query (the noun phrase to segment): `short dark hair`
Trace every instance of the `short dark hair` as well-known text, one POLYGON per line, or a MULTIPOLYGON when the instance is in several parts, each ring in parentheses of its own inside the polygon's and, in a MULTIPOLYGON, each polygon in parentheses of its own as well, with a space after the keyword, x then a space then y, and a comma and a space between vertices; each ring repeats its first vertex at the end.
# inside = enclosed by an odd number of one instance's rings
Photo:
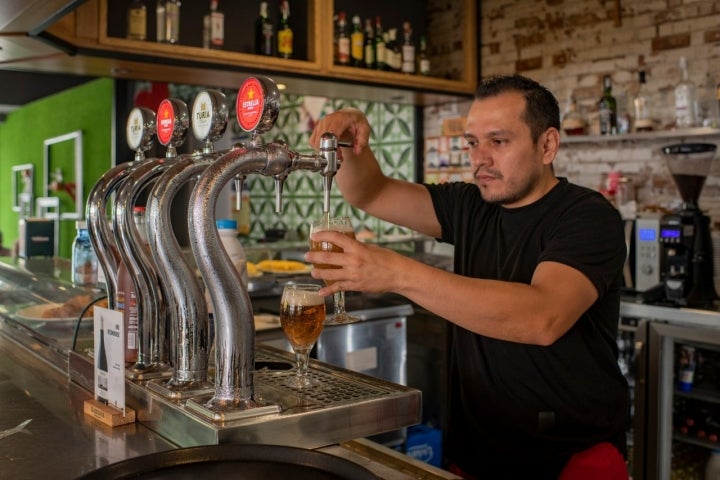
POLYGON ((488 77, 479 84, 475 94, 475 100, 479 100, 510 92, 520 92, 526 100, 526 107, 523 119, 530 128, 533 141, 537 142, 541 134, 549 128, 553 127, 560 131, 560 114, 558 102, 554 95, 545 87, 533 80, 518 74, 502 75, 488 77))

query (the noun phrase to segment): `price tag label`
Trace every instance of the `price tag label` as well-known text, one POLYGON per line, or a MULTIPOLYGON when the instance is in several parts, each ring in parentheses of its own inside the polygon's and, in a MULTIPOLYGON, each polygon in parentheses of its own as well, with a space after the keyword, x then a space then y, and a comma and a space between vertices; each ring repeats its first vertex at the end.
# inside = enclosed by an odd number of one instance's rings
POLYGON ((124 320, 121 312, 95 306, 94 311, 95 369, 95 397, 124 412, 125 412, 125 374, 124 351, 124 320))

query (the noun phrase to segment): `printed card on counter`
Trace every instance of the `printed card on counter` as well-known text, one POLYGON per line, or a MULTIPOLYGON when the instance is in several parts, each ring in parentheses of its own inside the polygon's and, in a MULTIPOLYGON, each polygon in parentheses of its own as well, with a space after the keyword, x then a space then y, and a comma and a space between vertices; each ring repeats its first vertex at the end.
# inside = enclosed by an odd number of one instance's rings
POLYGON ((125 377, 123 316, 121 312, 95 306, 94 311, 95 365, 95 395, 96 399, 103 401, 125 413, 125 377))

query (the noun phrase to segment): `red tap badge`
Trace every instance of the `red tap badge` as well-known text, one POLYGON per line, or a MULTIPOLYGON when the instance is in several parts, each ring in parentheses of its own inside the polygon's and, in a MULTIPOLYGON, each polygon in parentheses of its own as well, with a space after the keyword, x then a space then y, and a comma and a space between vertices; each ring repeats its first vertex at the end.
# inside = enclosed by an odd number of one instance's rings
POLYGON ((175 119, 174 110, 171 102, 167 99, 165 99, 159 105, 157 113, 157 135, 159 142, 166 147, 172 139, 174 129, 175 119))
POLYGON ((242 85, 238 93, 236 105, 236 112, 238 123, 243 130, 247 132, 251 132, 255 130, 263 117, 264 103, 264 88, 260 81, 254 77, 249 77, 242 85))

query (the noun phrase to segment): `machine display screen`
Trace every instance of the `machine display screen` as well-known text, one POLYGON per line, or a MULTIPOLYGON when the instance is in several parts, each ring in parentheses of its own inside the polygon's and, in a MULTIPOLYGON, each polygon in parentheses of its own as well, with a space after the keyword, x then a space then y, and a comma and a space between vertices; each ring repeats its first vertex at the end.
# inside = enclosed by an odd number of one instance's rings
POLYGON ((640 228, 638 231, 638 238, 640 241, 653 242, 657 240, 656 235, 656 229, 652 228, 640 228))
POLYGON ((678 229, 662 229, 661 232, 661 238, 668 239, 677 239, 681 238, 681 231, 678 229))

